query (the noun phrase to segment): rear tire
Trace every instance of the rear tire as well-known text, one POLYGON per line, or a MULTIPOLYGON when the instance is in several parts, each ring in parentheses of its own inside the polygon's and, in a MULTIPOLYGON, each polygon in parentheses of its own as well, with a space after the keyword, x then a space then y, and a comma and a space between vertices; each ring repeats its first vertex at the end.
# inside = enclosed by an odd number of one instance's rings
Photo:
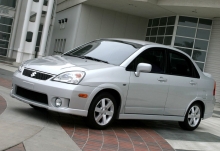
POLYGON ((188 110, 185 116, 185 118, 183 122, 179 122, 179 126, 183 129, 185 130, 192 131, 196 129, 199 125, 201 121, 202 113, 203 113, 201 105, 199 103, 195 103, 191 105, 188 110))
POLYGON ((110 125, 113 121, 115 119, 117 108, 117 104, 115 99, 111 94, 107 92, 103 92, 103 93, 98 94, 93 100, 91 104, 88 112, 87 121, 86 121, 88 126, 95 129, 104 129, 110 125))

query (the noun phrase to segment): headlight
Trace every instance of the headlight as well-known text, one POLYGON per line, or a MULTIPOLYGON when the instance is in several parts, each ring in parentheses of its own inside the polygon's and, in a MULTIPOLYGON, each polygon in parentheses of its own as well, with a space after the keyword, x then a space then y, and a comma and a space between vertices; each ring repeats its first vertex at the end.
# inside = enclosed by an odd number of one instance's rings
POLYGON ((55 81, 67 83, 72 84, 79 84, 80 81, 84 78, 85 74, 85 72, 79 71, 72 71, 74 72, 69 72, 63 73, 59 75, 53 79, 55 81))
POLYGON ((21 72, 22 72, 22 70, 24 66, 23 62, 18 68, 18 71, 21 72))

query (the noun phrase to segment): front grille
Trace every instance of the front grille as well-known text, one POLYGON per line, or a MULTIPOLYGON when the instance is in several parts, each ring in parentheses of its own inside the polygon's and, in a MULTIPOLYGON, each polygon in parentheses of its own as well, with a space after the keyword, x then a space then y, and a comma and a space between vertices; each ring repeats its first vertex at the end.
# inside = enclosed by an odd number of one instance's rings
POLYGON ((44 94, 32 91, 22 88, 18 86, 17 85, 16 93, 17 95, 22 97, 33 101, 39 103, 43 104, 48 105, 48 99, 46 94, 44 94))
POLYGON ((25 76, 37 79, 42 80, 46 80, 52 77, 53 76, 45 73, 44 73, 36 71, 33 71, 28 69, 24 69, 23 74, 25 76))

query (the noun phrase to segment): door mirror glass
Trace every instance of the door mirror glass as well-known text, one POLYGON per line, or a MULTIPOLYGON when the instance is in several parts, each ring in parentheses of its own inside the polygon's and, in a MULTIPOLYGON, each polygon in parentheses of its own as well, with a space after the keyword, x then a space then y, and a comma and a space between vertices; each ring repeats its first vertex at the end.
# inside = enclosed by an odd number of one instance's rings
POLYGON ((138 78, 139 77, 141 72, 143 72, 147 73, 151 72, 152 66, 151 64, 145 63, 139 63, 136 70, 135 74, 138 78))

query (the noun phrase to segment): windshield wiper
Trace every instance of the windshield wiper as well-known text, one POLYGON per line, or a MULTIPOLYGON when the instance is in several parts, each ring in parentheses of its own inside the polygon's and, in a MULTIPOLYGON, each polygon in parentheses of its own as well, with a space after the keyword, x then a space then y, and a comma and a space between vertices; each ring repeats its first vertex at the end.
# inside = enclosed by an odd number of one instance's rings
POLYGON ((85 59, 93 60, 96 61, 105 63, 110 64, 106 61, 95 58, 87 56, 79 56, 85 59))
POLYGON ((87 56, 81 56, 68 54, 63 54, 67 56, 75 57, 83 59, 87 59, 91 60, 105 63, 110 64, 106 61, 95 58, 87 56))

